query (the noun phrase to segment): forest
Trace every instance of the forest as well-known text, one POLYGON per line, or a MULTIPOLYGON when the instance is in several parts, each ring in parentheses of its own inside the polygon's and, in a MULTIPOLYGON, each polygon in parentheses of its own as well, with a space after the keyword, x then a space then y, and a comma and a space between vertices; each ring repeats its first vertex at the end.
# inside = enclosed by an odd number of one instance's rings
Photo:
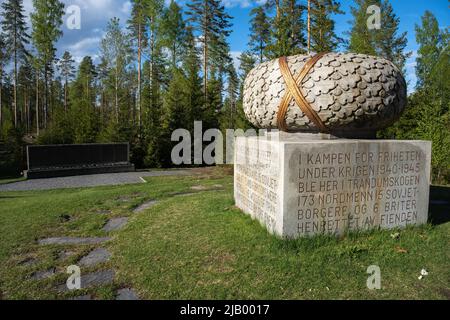
MULTIPOLYGON (((107 142, 129 142, 133 163, 140 168, 171 167, 171 133, 180 127, 193 131, 194 120, 203 120, 203 129, 251 128, 243 115, 242 104, 243 81, 250 70, 259 63, 282 56, 313 52, 346 51, 380 56, 392 61, 402 70, 411 54, 407 49, 407 34, 399 31, 400 18, 388 0, 353 0, 348 33, 337 34, 335 16, 343 13, 340 2, 335 0, 269 0, 251 10, 247 49, 239 57, 239 70, 235 67, 228 39, 233 29, 233 20, 220 0, 188 0, 184 7, 172 0, 168 5, 162 0, 131 0, 131 15, 126 22, 113 17, 104 28, 104 35, 99 48, 97 64, 93 57, 85 56, 78 65, 69 51, 58 55, 57 43, 63 36, 65 6, 60 0, 32 0, 33 9, 27 18, 22 0, 1 0, 0 13, 0 174, 10 176, 23 170, 24 146, 30 144, 65 144, 107 142), (367 30, 367 8, 374 4, 381 8, 381 29, 367 30)), ((449 31, 427 10, 415 26, 415 37, 418 44, 416 74, 418 81, 414 88, 409 88, 408 106, 400 120, 392 127, 378 134, 380 138, 429 140, 433 142, 433 183, 450 184, 449 31)))

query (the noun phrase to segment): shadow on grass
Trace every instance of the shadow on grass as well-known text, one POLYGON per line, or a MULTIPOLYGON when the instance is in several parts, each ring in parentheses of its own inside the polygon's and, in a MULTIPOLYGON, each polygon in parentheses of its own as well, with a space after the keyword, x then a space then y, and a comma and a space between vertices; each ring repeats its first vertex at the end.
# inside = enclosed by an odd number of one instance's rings
POLYGON ((4 196, 0 195, 0 200, 3 199, 12 199, 23 198, 27 196, 4 196))

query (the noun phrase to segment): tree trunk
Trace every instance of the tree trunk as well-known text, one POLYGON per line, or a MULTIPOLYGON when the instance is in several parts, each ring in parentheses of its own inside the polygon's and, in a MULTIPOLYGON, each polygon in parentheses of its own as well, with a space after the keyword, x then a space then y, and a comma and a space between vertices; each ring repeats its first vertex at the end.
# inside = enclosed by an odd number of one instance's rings
POLYGON ((23 108, 22 123, 25 123, 26 133, 28 133, 28 129, 27 114, 27 102, 28 102, 26 93, 25 90, 27 89, 24 89, 23 92, 23 100, 24 98, 23 108))
POLYGON ((16 35, 14 35, 14 82, 13 86, 14 104, 14 125, 17 129, 18 120, 17 117, 17 56, 16 39, 16 35))
POLYGON ((138 75, 137 92, 138 90, 137 99, 137 108, 138 124, 138 128, 139 136, 140 136, 142 124, 141 117, 142 119, 141 106, 141 68, 142 42, 142 36, 141 25, 139 22, 138 31, 138 75))
POLYGON ((307 25, 307 40, 308 54, 310 54, 311 48, 311 0, 308 0, 308 8, 307 25))
POLYGON ((203 57, 204 83, 204 100, 206 105, 207 103, 207 93, 208 85, 207 87, 208 73, 208 33, 207 29, 208 25, 207 16, 207 12, 209 9, 209 5, 208 7, 206 0, 205 2, 205 8, 203 26, 204 33, 203 38, 204 44, 203 57))
POLYGON ((3 111, 2 96, 2 92, 3 88, 2 84, 3 78, 3 69, 0 62, 0 128, 2 128, 2 115, 3 111))
POLYGON ((118 64, 116 61, 115 83, 115 105, 116 121, 117 125, 119 122, 119 113, 118 88, 118 64))
POLYGON ((48 112, 48 74, 47 65, 44 69, 44 113, 43 117, 44 123, 44 128, 47 128, 48 112))
POLYGON ((31 119, 30 112, 30 103, 31 97, 28 85, 26 91, 27 102, 26 107, 26 111, 27 117, 26 115, 27 129, 27 134, 29 134, 31 130, 31 126, 30 117, 31 119))
POLYGON ((150 26, 150 76, 149 74, 150 80, 151 99, 151 103, 152 107, 155 105, 154 100, 154 72, 154 52, 155 48, 154 47, 155 43, 153 27, 154 21, 154 17, 151 17, 150 20, 151 25, 150 26))
POLYGON ((67 114, 67 107, 68 109, 67 105, 68 95, 67 89, 68 85, 68 79, 66 75, 65 79, 64 90, 64 111, 66 116, 67 114))
POLYGON ((38 137, 39 135, 39 131, 40 127, 39 120, 39 73, 37 70, 36 75, 36 107, 35 105, 36 113, 36 133, 38 137))

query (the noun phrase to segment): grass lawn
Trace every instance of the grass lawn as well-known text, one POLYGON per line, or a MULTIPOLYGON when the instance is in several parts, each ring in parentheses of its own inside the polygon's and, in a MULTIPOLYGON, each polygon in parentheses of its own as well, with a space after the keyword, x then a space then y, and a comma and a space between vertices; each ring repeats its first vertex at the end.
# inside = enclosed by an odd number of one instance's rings
POLYGON ((148 184, 49 191, 0 193, 0 299, 64 299, 88 293, 99 299, 113 299, 117 288, 132 287, 143 299, 450 299, 449 245, 450 223, 429 225, 401 230, 399 239, 392 239, 391 234, 396 231, 376 231, 337 238, 322 236, 292 241, 284 241, 268 234, 264 228, 234 207, 232 177, 221 168, 201 176, 189 177, 147 177, 148 184), (112 240, 103 245, 113 254, 110 261, 82 272, 109 269, 116 270, 115 284, 99 288, 60 294, 54 289, 69 277, 65 272, 67 266, 74 264, 91 250, 101 246, 39 246, 36 240, 47 237, 64 236, 106 236, 101 229, 109 217, 129 217, 129 223, 124 229, 111 233, 112 240), (366 288, 367 269, 371 264, 381 267, 382 289, 371 291, 366 288), (58 273, 47 280, 31 280, 30 274, 55 267, 58 273), (156 205, 140 213, 133 213, 133 209, 147 200, 159 200, 156 205), (60 250, 70 250, 75 253, 65 261, 58 258, 60 250), (423 267, 430 274, 422 280, 417 280, 423 267), (22 264, 27 259, 35 259, 36 264, 22 264), (109 209, 109 215, 98 213, 109 209), (64 215, 72 217, 68 222, 64 215))

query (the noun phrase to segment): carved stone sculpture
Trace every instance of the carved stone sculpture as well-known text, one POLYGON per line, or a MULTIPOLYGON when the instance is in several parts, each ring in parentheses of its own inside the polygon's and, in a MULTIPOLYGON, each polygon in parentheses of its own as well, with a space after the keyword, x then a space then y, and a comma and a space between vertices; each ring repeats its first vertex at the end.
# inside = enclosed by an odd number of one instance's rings
POLYGON ((263 63, 252 70, 247 77, 244 86, 244 111, 249 121, 258 128, 275 129, 292 132, 322 132, 345 137, 364 137, 373 136, 376 131, 386 128, 398 119, 406 105, 406 83, 399 69, 391 62, 385 59, 361 54, 346 53, 328 53, 314 56, 299 55, 275 60, 263 63))

